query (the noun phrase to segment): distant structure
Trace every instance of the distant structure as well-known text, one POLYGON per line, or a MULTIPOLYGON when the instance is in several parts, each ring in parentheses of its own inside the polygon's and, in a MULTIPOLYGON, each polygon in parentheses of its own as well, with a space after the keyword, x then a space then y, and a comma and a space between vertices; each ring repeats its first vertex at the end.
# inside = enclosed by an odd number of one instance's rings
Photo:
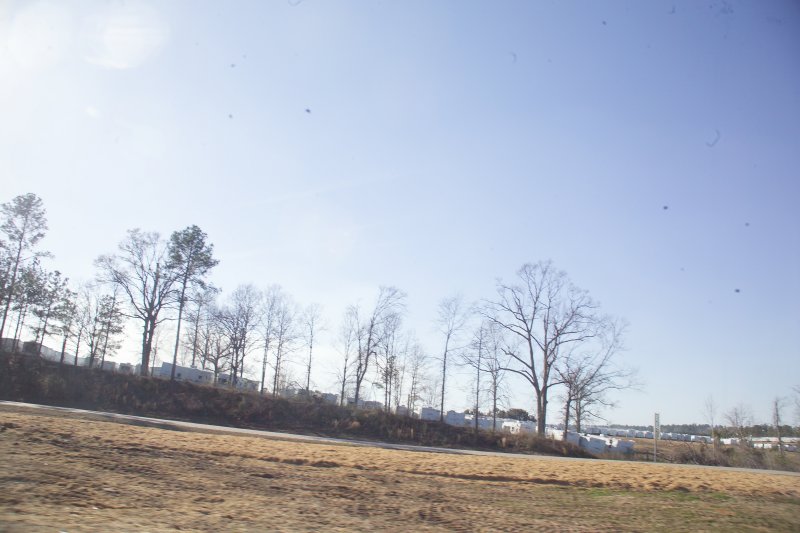
MULTIPOLYGON (((188 381, 197 383, 214 384, 214 375, 211 371, 175 365, 175 380, 188 381)), ((155 369, 153 373, 153 377, 171 379, 173 365, 171 363, 163 362, 160 368, 155 369)))

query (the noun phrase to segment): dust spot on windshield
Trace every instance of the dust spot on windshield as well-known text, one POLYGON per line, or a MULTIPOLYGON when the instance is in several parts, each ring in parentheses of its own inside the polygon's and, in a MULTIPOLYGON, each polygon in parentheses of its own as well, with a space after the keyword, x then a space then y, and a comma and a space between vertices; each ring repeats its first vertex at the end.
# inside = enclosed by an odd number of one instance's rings
POLYGON ((706 146, 713 148, 719 141, 721 137, 720 131, 717 129, 715 129, 715 138, 710 142, 706 142, 706 146))

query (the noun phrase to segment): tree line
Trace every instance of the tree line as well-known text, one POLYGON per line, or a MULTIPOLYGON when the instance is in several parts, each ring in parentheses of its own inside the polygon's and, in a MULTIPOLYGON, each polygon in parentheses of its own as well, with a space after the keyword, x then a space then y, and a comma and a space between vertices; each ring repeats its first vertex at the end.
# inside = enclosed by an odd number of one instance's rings
MULTIPOLYGON (((47 272, 41 263, 51 255, 38 248, 48 229, 43 201, 34 194, 24 194, 3 205, 0 247, 0 302, 3 310, 0 338, 9 338, 15 348, 24 331, 32 332, 38 351, 49 338, 59 338, 62 364, 78 364, 79 354, 85 354, 91 366, 99 365, 120 349, 127 325, 136 323, 141 339, 140 373, 150 374, 159 335, 166 320, 175 324, 171 355, 173 380, 179 360, 212 371, 215 379, 228 372, 232 386, 247 376, 257 376, 261 393, 276 395, 290 386, 309 393, 315 353, 320 334, 331 329, 317 303, 301 307, 279 284, 263 289, 243 283, 226 295, 208 281, 219 261, 205 232, 195 224, 174 232, 166 240, 157 232, 129 229, 115 252, 97 257, 95 280, 76 288, 58 271, 47 272), (301 367, 302 376, 294 376, 290 367, 301 367)), ((435 404, 444 420, 447 393, 454 367, 469 369, 473 377, 470 398, 475 414, 488 404, 491 417, 502 416, 507 397, 507 377, 517 375, 528 385, 538 432, 543 434, 554 389, 565 427, 597 417, 601 409, 611 405, 608 392, 633 385, 633 372, 617 364, 617 356, 622 350, 626 323, 601 312, 599 304, 549 261, 523 264, 511 281, 497 280, 495 294, 470 304, 457 294, 440 300, 436 321, 441 346, 427 351, 413 332, 404 327, 407 294, 395 286, 382 286, 368 306, 361 301, 345 306, 340 323, 332 332, 340 357, 336 372, 341 402, 350 397, 356 405, 378 390, 386 410, 435 404)), ((510 410, 521 419, 520 410, 510 410)))

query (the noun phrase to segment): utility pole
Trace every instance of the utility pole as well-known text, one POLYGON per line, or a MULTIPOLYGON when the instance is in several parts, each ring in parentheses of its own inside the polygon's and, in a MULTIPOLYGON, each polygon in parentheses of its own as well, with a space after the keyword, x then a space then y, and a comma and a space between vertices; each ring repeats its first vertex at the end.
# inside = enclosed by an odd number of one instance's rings
POLYGON ((660 434, 660 414, 655 412, 653 437, 654 439, 654 450, 653 461, 657 463, 657 442, 659 438, 660 434))

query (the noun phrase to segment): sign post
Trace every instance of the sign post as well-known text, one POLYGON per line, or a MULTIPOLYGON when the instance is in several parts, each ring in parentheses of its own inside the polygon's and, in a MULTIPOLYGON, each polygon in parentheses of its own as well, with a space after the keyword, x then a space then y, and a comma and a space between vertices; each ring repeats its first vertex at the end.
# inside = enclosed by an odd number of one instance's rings
POLYGON ((660 436, 660 413, 655 413, 654 422, 654 430, 653 434, 654 442, 654 453, 653 458, 654 462, 657 462, 657 442, 660 436))

